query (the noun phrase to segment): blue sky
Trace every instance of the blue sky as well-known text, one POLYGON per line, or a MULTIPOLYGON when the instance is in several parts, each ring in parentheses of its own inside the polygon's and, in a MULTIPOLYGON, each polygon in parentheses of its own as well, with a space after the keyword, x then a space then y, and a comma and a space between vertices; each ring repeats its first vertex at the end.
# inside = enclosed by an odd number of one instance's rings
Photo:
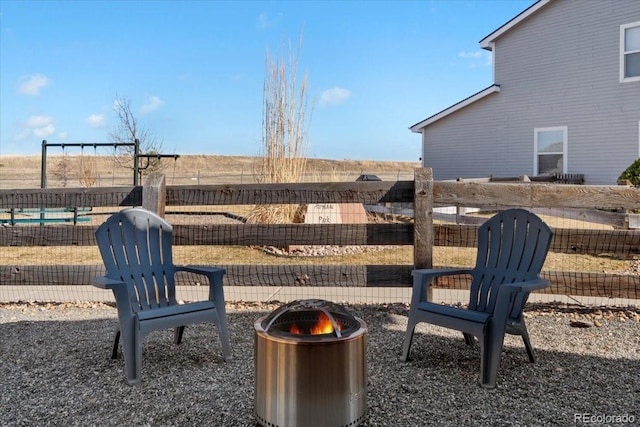
POLYGON ((109 143, 109 134, 118 124, 112 108, 116 97, 128 99, 140 125, 152 132, 167 154, 260 155, 265 52, 269 50, 276 58, 287 53, 284 42, 296 44, 302 32, 302 49, 298 60, 299 74, 307 73, 310 102, 315 100, 309 131, 308 156, 317 158, 416 161, 421 155, 420 136, 409 131, 408 127, 492 84, 491 54, 479 48, 479 41, 532 4, 535 0, 413 1, 148 1, 26 1, 0 0, 0 154, 39 154, 43 138, 52 143, 109 143))

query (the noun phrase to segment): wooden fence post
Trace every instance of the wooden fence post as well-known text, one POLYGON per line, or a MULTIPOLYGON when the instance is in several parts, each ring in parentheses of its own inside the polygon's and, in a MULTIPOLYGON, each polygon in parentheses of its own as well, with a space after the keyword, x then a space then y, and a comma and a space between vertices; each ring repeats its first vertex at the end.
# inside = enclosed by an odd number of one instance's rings
MULTIPOLYGON (((433 264, 433 247, 434 241, 433 218, 433 180, 431 168, 420 168, 415 170, 414 175, 415 184, 414 207, 414 269, 432 268, 433 264)), ((432 288, 429 287, 427 293, 428 300, 432 301, 432 288)))
POLYGON ((151 174, 146 179, 143 187, 142 198, 142 207, 153 212, 164 218, 166 202, 166 193, 165 174, 151 174))
POLYGON ((419 269, 432 268, 433 264, 433 245, 434 241, 433 224, 433 181, 431 168, 420 168, 415 170, 415 179, 414 222, 414 268, 419 269))

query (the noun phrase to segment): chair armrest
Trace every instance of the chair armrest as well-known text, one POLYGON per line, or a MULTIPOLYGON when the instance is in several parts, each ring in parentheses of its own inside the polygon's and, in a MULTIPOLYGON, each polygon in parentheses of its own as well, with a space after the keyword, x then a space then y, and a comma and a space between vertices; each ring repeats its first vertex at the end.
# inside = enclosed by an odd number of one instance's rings
POLYGON ((102 289, 108 289, 112 290, 116 301, 116 305, 118 309, 118 314, 119 318, 129 317, 133 315, 133 311, 134 301, 129 293, 129 289, 126 283, 122 281, 109 278, 105 276, 99 276, 101 277, 96 277, 91 280, 92 285, 102 289))
POLYGON ((416 305, 423 301, 428 301, 427 296, 427 291, 433 279, 438 277, 458 275, 471 274, 473 270, 468 268, 441 268, 439 269, 421 269, 415 270, 411 273, 414 277, 413 282, 412 299, 411 304, 416 305))
POLYGON ((109 278, 105 276, 99 276, 101 277, 96 277, 91 280, 92 285, 99 288, 104 289, 110 289, 112 290, 118 287, 127 285, 122 281, 109 278))
POLYGON ((192 273, 207 276, 209 283, 209 300, 224 305, 223 282, 223 277, 226 272, 224 268, 200 266, 176 266, 176 271, 180 271, 192 273))
POLYGON ((506 284, 502 285, 500 291, 503 292, 513 293, 514 292, 523 292, 521 291, 530 292, 540 289, 544 289, 550 285, 550 282, 546 279, 540 278, 522 282, 506 284))
POLYGON ((548 287, 550 283, 547 279, 537 278, 539 279, 528 280, 528 281, 504 284, 499 288, 495 309, 494 316, 498 322, 506 322, 512 307, 513 298, 520 292, 530 292, 548 287))
POLYGON ((442 276, 446 276, 462 274, 471 274, 472 269, 468 268, 441 268, 437 269, 421 269, 413 270, 412 275, 416 276, 417 275, 422 275, 431 278, 442 276))
POLYGON ((176 271, 181 271, 188 272, 196 274, 204 275, 211 278, 217 275, 223 275, 226 273, 226 269, 216 267, 198 266, 176 266, 176 271))

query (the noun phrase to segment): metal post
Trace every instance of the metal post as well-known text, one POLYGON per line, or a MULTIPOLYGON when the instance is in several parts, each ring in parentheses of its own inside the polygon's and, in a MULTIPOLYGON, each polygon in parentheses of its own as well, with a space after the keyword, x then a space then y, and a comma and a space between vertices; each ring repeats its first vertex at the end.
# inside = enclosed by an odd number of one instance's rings
POLYGON ((139 153, 140 155, 139 139, 136 138, 134 141, 134 173, 133 186, 137 186, 139 182, 139 153))
POLYGON ((46 188, 47 186, 46 175, 46 159, 47 145, 47 141, 43 139, 42 144, 41 165, 41 182, 40 184, 42 189, 46 188))

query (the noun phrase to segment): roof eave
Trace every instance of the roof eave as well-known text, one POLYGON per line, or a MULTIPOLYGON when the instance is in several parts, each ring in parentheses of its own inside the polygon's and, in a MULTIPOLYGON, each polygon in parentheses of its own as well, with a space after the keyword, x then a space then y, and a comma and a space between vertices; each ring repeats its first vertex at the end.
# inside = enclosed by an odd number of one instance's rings
POLYGON ((536 12, 541 8, 548 4, 551 0, 540 0, 516 16, 493 32, 488 35, 480 41, 480 48, 492 51, 493 49, 495 40, 502 35, 536 12))
POLYGON ((443 110, 414 125, 409 128, 413 133, 420 133, 422 129, 426 127, 432 123, 445 117, 493 93, 500 92, 500 86, 496 84, 488 87, 443 110))

